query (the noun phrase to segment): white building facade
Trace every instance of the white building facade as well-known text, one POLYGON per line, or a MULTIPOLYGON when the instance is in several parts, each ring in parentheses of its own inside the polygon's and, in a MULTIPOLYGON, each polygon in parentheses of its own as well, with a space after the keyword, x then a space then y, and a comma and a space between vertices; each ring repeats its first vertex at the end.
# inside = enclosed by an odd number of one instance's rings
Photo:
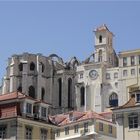
POLYGON ((117 56, 113 48, 113 33, 109 31, 105 24, 101 26, 95 29, 95 52, 79 66, 77 68, 77 72, 76 70, 77 75, 76 90, 76 97, 77 109, 81 111, 90 109, 99 112, 105 111, 106 109, 118 106, 123 104, 129 100, 130 96, 129 93, 133 91, 131 90, 139 90, 140 88, 140 50, 133 50, 124 52, 120 52, 117 56), (92 56, 94 60, 90 61, 90 59, 92 56))

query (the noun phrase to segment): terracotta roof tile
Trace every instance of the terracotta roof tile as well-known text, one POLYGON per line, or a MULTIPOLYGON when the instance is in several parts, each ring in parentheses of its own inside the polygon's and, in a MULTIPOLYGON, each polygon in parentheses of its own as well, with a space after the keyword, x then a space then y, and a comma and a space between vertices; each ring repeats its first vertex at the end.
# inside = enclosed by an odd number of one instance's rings
POLYGON ((0 95, 0 101, 12 99, 18 98, 22 98, 26 96, 25 95, 19 92, 11 92, 13 93, 8 93, 0 95))
POLYGON ((76 111, 73 111, 69 112, 65 114, 61 114, 53 116, 49 116, 49 120, 54 124, 60 126, 66 125, 71 123, 78 122, 91 119, 99 119, 106 120, 104 117, 95 112, 91 111, 83 112, 76 111))
POLYGON ((135 99, 135 97, 131 97, 128 102, 127 102, 123 105, 115 108, 111 110, 122 109, 138 106, 137 105, 135 99))

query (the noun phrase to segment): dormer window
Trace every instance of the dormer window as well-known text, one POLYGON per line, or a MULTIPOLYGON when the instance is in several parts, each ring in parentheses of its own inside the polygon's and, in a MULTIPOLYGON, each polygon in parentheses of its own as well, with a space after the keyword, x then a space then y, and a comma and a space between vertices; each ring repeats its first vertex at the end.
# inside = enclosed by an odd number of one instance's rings
POLYGON ((102 43, 102 36, 100 34, 99 39, 99 43, 102 43))

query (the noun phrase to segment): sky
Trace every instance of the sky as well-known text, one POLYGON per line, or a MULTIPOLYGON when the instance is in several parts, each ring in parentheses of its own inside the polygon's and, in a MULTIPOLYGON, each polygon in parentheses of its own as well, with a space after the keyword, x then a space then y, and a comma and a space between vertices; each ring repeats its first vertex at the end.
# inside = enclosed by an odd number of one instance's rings
POLYGON ((100 1, 84 0, 73 1, 67 0, 63 1, 31 0, 30 1, 24 0, 13 1, 11 0, 0 0, 0 79, 5 75, 6 71, 7 61, 9 57, 14 54, 21 54, 24 52, 35 53, 41 53, 46 56, 54 53, 58 55, 64 59, 64 61, 69 61, 71 57, 75 56, 81 61, 86 59, 94 50, 94 29, 102 24, 106 24, 109 30, 113 32, 115 36, 113 45, 116 52, 127 50, 136 49, 140 48, 139 42, 140 24, 140 1, 100 1))

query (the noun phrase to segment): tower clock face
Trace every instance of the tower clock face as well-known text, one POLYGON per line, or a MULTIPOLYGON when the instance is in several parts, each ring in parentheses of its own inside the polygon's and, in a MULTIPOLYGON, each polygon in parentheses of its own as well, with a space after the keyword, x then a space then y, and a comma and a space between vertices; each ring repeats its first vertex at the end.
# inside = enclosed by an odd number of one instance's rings
POLYGON ((98 76, 98 72, 95 70, 91 70, 89 73, 90 78, 94 79, 93 80, 97 78, 98 76))

